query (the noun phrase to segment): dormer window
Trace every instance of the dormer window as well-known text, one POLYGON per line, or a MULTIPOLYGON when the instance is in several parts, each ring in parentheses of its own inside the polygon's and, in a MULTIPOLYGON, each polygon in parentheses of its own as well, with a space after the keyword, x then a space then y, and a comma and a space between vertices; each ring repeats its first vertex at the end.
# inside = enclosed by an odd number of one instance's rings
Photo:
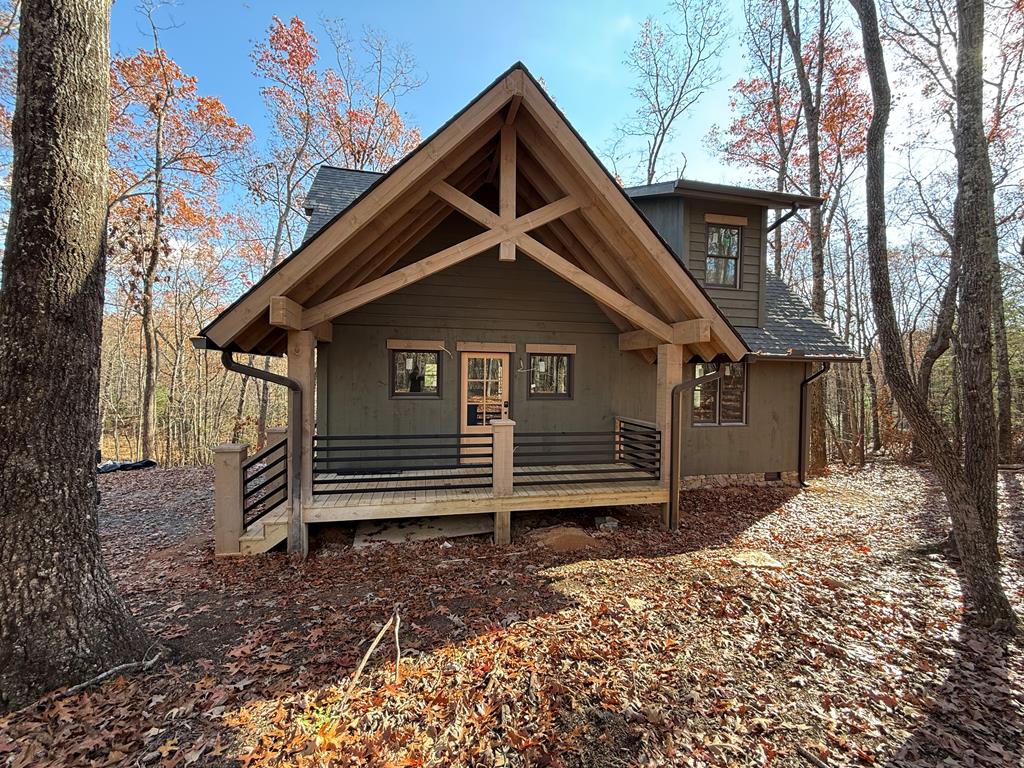
POLYGON ((705 279, 705 284, 709 286, 734 288, 738 287, 740 248, 742 228, 736 225, 706 222, 707 237, 705 279))

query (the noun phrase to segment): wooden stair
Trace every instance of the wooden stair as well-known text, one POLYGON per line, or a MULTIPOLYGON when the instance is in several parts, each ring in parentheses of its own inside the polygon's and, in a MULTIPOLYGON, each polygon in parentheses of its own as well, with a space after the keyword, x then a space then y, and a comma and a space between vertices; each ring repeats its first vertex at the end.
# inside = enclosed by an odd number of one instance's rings
POLYGON ((288 528, 287 514, 282 506, 249 526, 239 539, 239 552, 244 555, 255 554, 266 552, 287 538, 288 528))

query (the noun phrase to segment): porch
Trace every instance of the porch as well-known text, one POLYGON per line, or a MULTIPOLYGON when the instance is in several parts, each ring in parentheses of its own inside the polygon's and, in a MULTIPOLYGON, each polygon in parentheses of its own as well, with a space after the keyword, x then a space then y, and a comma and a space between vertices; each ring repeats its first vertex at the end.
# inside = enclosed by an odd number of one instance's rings
MULTIPOLYGON (((468 433, 414 435, 313 435, 311 489, 300 505, 303 524, 482 513, 494 514, 494 543, 509 543, 512 511, 668 503, 669 489, 662 481, 662 434, 652 423, 617 417, 610 432, 515 432, 515 421, 492 420, 490 434, 468 433)), ((222 446, 218 449, 217 538, 219 554, 264 552, 287 538, 293 507, 289 503, 286 442, 281 442, 246 460, 243 446, 222 446)))

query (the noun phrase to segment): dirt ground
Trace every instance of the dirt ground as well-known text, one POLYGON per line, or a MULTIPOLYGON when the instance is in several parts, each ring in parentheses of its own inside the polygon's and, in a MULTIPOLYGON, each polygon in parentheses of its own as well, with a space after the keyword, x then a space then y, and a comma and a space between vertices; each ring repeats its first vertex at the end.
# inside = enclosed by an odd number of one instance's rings
MULTIPOLYGON (((727 489, 686 492, 682 531, 662 532, 652 509, 613 510, 622 525, 617 532, 594 531, 593 519, 606 511, 523 516, 514 522, 512 546, 499 549, 480 538, 349 549, 334 531, 304 564, 280 554, 218 560, 212 556, 212 476, 208 470, 160 470, 102 476, 101 533, 113 576, 163 655, 150 670, 111 679, 72 696, 56 693, 0 720, 0 765, 285 766, 592 766, 787 765, 999 766, 1024 764, 1024 659, 1020 641, 974 630, 965 622, 956 565, 935 545, 946 532, 941 494, 927 472, 894 465, 877 465, 856 473, 836 472, 805 490, 727 489), (555 523, 581 523, 595 538, 587 549, 556 553, 525 529, 555 523)), ((1005 473, 1001 478, 1005 579, 1015 606, 1024 614, 1024 475, 1005 473)))

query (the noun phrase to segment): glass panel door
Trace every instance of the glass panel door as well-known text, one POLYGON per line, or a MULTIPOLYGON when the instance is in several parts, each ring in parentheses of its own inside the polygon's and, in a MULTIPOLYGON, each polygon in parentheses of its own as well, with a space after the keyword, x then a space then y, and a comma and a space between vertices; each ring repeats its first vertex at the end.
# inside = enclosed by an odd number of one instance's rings
MULTIPOLYGON (((461 431, 466 434, 478 433, 486 435, 491 433, 490 422, 508 415, 509 367, 509 353, 463 352, 461 356, 461 378, 460 419, 461 431)), ((473 449, 472 445, 489 441, 475 440, 471 437, 463 439, 463 461, 470 461, 473 453, 489 453, 486 448, 473 449)))

